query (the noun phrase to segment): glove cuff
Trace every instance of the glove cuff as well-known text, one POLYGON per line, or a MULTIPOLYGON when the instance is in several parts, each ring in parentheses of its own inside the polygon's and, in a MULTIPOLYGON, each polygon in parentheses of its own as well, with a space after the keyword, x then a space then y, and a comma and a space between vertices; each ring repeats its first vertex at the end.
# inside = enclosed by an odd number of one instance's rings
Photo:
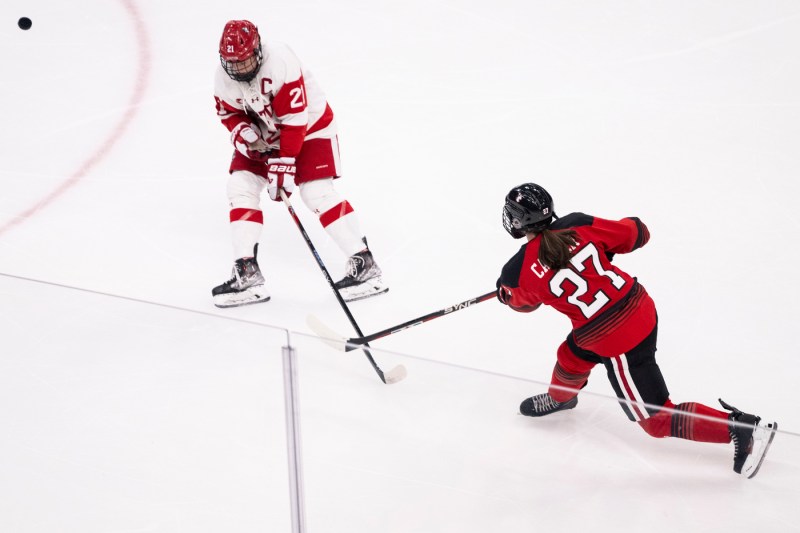
POLYGON ((284 157, 269 158, 267 162, 270 164, 285 164, 289 165, 291 164, 295 164, 296 160, 294 157, 288 157, 284 156, 284 157))

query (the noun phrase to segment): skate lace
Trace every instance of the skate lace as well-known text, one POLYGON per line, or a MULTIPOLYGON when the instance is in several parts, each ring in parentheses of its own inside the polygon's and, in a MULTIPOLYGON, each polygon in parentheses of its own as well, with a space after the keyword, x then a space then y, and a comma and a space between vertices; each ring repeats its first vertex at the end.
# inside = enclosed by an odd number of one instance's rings
POLYGON ((359 273, 359 266, 363 267, 365 263, 364 259, 357 256, 353 256, 348 259, 347 267, 347 276, 352 278, 356 278, 359 273))
POLYGON ((740 448, 740 441, 738 437, 738 434, 734 431, 731 435, 732 440, 734 444, 734 456, 737 457, 739 456, 740 448))
MULTIPOLYGON (((747 428, 731 426, 729 432, 731 436, 731 439, 734 444, 734 457, 740 457, 740 453, 747 455, 752 453, 756 432, 759 429, 760 417, 755 417, 750 428, 750 422, 747 422, 747 428)), ((733 421, 741 423, 736 417, 733 421)))
POLYGON ((239 272, 239 269, 234 266, 232 270, 232 276, 229 281, 230 284, 237 283, 241 283, 242 281, 242 277, 239 272))
POLYGON ((548 411, 554 409, 560 405, 560 403, 555 401, 549 394, 543 394, 532 398, 533 402, 533 407, 535 411, 539 412, 543 412, 548 411))
POLYGON ((249 276, 248 268, 246 264, 239 265, 235 263, 232 269, 231 277, 228 281, 228 284, 233 285, 242 285, 249 276))
POLYGON ((235 268, 234 267, 231 277, 227 280, 226 284, 231 286, 239 280, 238 275, 235 268))

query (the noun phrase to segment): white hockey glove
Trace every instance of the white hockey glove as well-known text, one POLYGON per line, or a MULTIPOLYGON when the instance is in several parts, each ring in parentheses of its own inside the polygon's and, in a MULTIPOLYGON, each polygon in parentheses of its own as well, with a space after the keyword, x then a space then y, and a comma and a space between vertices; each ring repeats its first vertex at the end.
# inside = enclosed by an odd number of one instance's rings
POLYGON ((242 124, 231 132, 232 143, 241 154, 250 159, 258 161, 264 161, 270 156, 268 146, 256 130, 257 126, 242 124))
POLYGON ((291 157, 281 157, 277 158, 270 158, 267 162, 267 191, 272 201, 282 201, 279 193, 279 189, 283 189, 287 196, 290 196, 295 186, 295 175, 296 171, 295 158, 291 157))

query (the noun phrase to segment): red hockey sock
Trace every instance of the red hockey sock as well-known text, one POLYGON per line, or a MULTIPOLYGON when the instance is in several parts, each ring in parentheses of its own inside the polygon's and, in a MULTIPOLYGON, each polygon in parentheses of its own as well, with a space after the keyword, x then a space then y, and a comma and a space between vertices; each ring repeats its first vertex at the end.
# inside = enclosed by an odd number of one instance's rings
POLYGON ((656 437, 674 437, 701 442, 722 443, 729 443, 731 439, 728 429, 728 414, 698 403, 682 403, 675 406, 669 399, 663 406, 679 411, 675 413, 664 411, 652 416, 645 420, 639 422, 640 426, 650 435, 656 437), (693 415, 699 415, 716 419, 711 421, 705 418, 699 418, 693 415))
POLYGON ((566 370, 557 362, 552 373, 551 386, 548 391, 551 397, 558 402, 565 402, 571 399, 577 395, 577 391, 583 387, 586 383, 590 373, 589 371, 579 374, 571 373, 566 370), (560 388, 565 387, 574 390, 565 390, 560 388))
POLYGON ((731 439, 728 428, 728 414, 698 403, 681 403, 674 408, 681 413, 673 413, 671 419, 671 436, 702 442, 729 443, 731 439), (699 415, 713 418, 714 420, 699 418, 692 415, 699 415))

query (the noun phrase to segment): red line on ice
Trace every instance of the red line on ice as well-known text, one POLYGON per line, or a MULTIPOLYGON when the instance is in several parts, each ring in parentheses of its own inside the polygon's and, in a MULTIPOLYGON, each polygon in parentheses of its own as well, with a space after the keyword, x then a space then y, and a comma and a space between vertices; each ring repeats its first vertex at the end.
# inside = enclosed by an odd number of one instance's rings
POLYGON ((134 90, 124 114, 102 143, 98 147, 67 179, 32 205, 15 216, 9 221, 0 227, 0 236, 12 228, 20 224, 48 206, 73 187, 91 171, 93 167, 105 157, 123 135, 136 114, 141 103, 149 81, 150 73, 150 46, 145 26, 134 0, 119 0, 134 24, 139 58, 135 81, 134 90))

